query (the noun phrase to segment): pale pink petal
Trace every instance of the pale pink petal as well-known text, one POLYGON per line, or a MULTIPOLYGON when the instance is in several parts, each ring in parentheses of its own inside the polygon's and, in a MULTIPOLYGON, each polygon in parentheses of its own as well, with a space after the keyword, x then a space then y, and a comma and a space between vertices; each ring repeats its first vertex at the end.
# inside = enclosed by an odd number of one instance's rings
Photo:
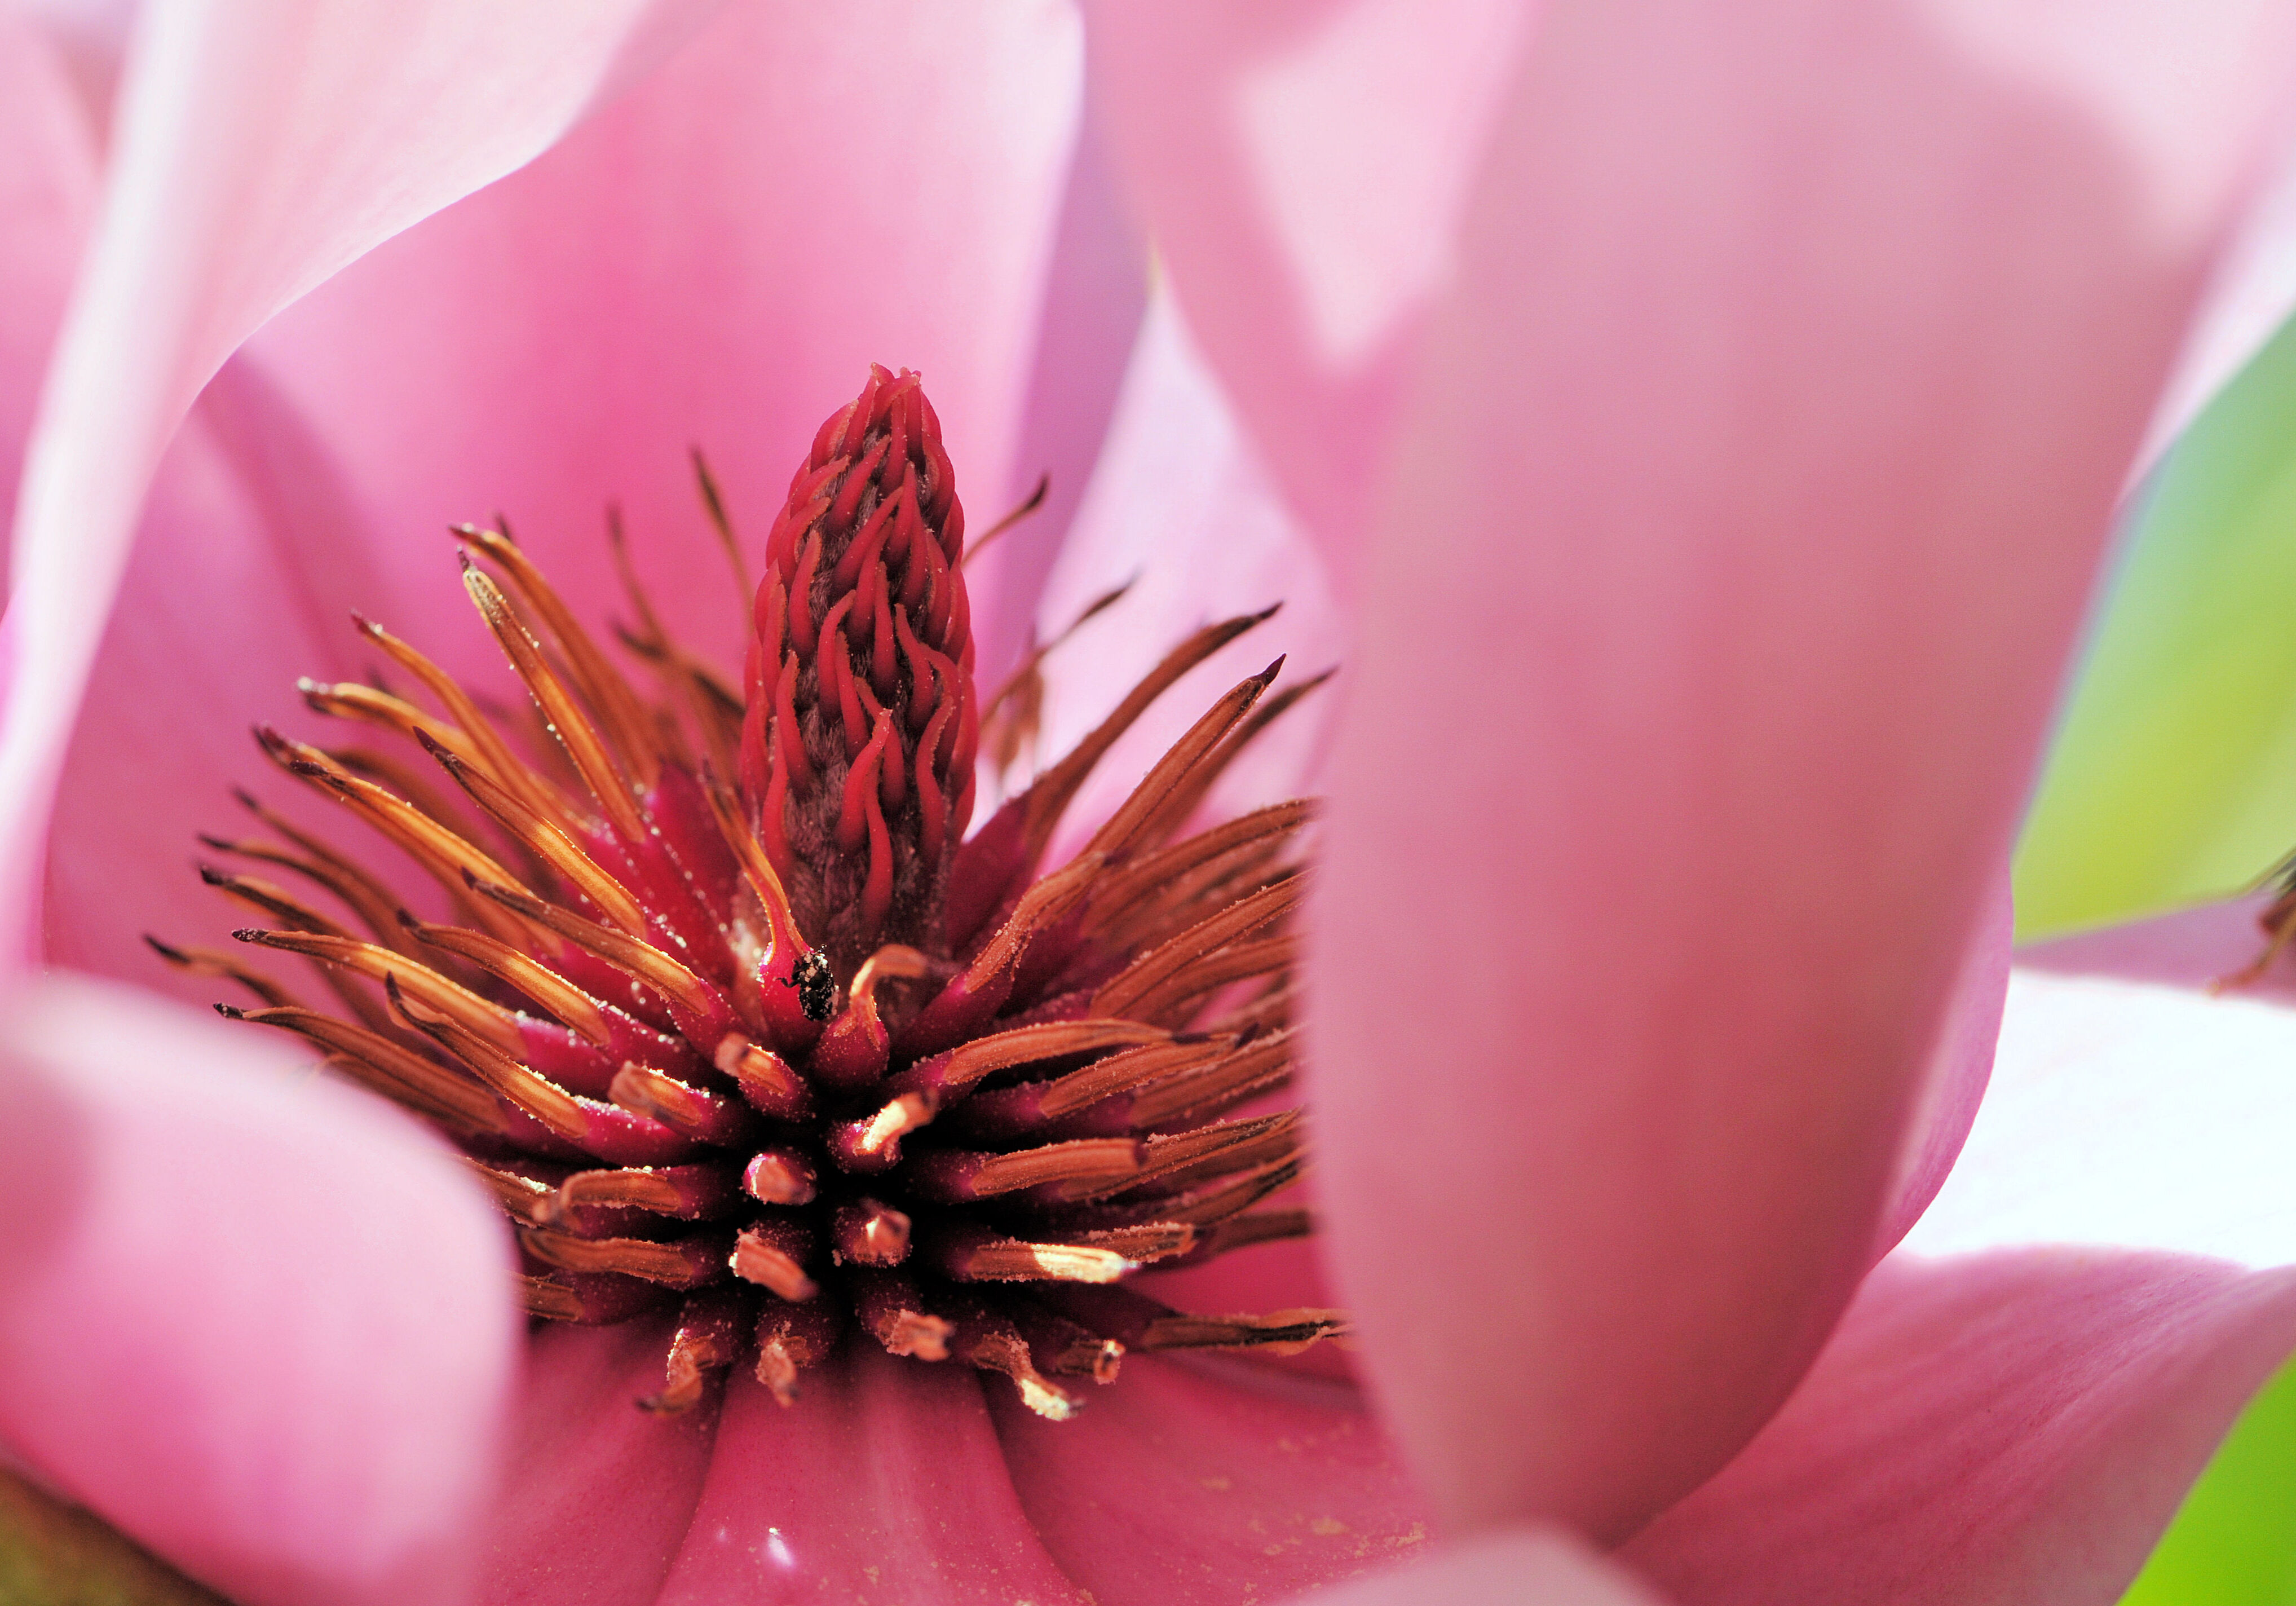
POLYGON ((1525 0, 1446 0, 1435 5, 1382 0, 1296 0, 1242 7, 1221 0, 1180 0, 1177 4, 1095 5, 1088 37, 1092 72, 1171 281, 1218 373, 1234 392, 1285 495, 1324 546, 1343 585, 1354 577, 1354 550, 1368 522, 1384 442, 1430 296, 1448 270, 1455 229, 1486 138, 1538 7, 1525 0))
POLYGON ((1703 1479, 1753 1434, 1808 1365, 1866 1267, 1950 992, 2015 823, 2115 491, 2289 55, 2278 9, 2055 9, 1935 2, 1816 14, 1800 4, 1635 12, 1570 4, 1550 13, 1465 226, 1459 279, 1436 326, 1372 564, 1315 925, 1316 1074, 1332 1258, 1366 1339, 1363 1358, 1446 1517, 1466 1523, 1547 1514, 1615 1536, 1703 1479))
POLYGON ((141 0, 11 0, 13 12, 37 28, 57 53, 92 130, 99 138, 111 124, 112 106, 141 0))
MULTIPOLYGON (((1227 687, 1287 654, 1283 687, 1340 665, 1347 652, 1347 622, 1318 552, 1283 503, 1170 299, 1152 299, 1100 462, 1037 608, 1039 638, 1051 639, 1111 589, 1131 583, 1124 597, 1048 658, 1037 762, 1048 765, 1067 752, 1176 644, 1203 624, 1282 604, 1282 610, 1180 680, 1105 757, 1078 798, 1053 852, 1057 862, 1120 803, 1147 768, 1227 687)), ((1210 812, 1228 815, 1313 789, 1337 698, 1328 688, 1270 729, 1217 784, 1210 812)), ((1009 778, 1015 788, 1028 778, 1026 764, 1009 778)))
POLYGON ((538 161, 390 242, 275 322, 248 349, 328 445, 353 518, 337 532, 374 554, 389 586, 367 610, 455 668, 509 691, 498 653, 459 594, 448 524, 503 514, 588 619, 627 614, 604 535, 608 503, 622 507, 636 561, 674 634, 738 674, 748 610, 704 516, 688 448, 704 451, 755 566, 766 532, 821 423, 857 392, 873 361, 920 370, 944 428, 970 532, 984 531, 1045 465, 1015 463, 1081 86, 1080 22, 1062 0, 1032 0, 985 19, 876 2, 861 7, 731 7, 687 50, 538 161))
POLYGON ((604 1328, 542 1327, 527 1348, 526 1375, 509 1440, 504 1486, 488 1527, 481 1600, 492 1606, 552 1606, 578 1599, 587 1606, 652 1606, 685 1540, 709 1463, 718 1415, 715 1398, 685 1415, 664 1418, 638 1410, 634 1402, 659 1391, 676 1317, 665 1314, 604 1328))
POLYGON ((93 138, 62 54, 45 33, 20 17, 0 9, 0 235, 6 246, 0 253, 0 506, 12 506, 40 383, 94 201, 96 179, 93 138))
MULTIPOLYGON (((2198 907, 2051 940, 2023 949, 2016 957, 2021 967, 2058 974, 2110 976, 2199 989, 2244 973, 2263 953, 2267 941, 2257 920, 2272 900, 2271 894, 2262 894, 2198 907)), ((2296 963, 2283 955, 2257 979, 2238 989, 2251 996, 2287 1001, 2296 997, 2296 963)))
POLYGON ((12 1116, 0 1128, 0 1436, 13 1454, 176 1565, 252 1606, 456 1601, 471 1580, 519 1338, 509 1293, 510 1253, 498 1213, 441 1145, 381 1102, 311 1075, 301 1055, 219 1022, 111 986, 60 977, 20 983, 9 997, 4 1048, 12 1116))
POLYGON ((2021 1606, 2109 1606, 2120 1598, 2235 1414, 2296 1342, 2296 1274, 2254 1274, 2192 1258, 2086 1249, 2005 1252, 1941 1262, 1893 1257, 1869 1282, 1824 1356, 1784 1410, 1733 1464, 1629 1545, 1625 1555, 1685 1606, 1827 1599, 1881 1606, 2015 1602, 2021 1606))
POLYGON ((2296 136, 2287 138, 2270 177, 2252 201, 2228 250, 2218 263, 2207 292, 2185 335, 2177 364, 2157 405, 2131 475, 2132 482, 2144 472, 2280 328, 2296 304, 2296 136))
POLYGON ((981 1390, 1005 1386, 954 1363, 936 1364, 890 1356, 868 1341, 851 1342, 817 1373, 807 1374, 801 1398, 785 1409, 754 1379, 737 1373, 727 1386, 709 1470, 683 1546, 659 1596, 664 1606, 871 1600, 934 1606, 1082 1605, 1035 1532, 1014 1491, 981 1390))
POLYGON ((1091 1388, 1087 1406, 1070 1422, 1049 1423, 991 1386, 991 1396, 1013 1481, 1044 1543, 1074 1583, 1103 1606, 1201 1606, 1276 1596, 1341 1579, 1411 1554, 1429 1538, 1427 1506, 1411 1487, 1384 1431, 1352 1388, 1316 1378, 1282 1376, 1267 1367, 1217 1356, 1187 1361, 1132 1356, 1113 1385, 1091 1388))
POLYGON ((1452 1606, 1656 1606, 1660 1598, 1632 1575, 1596 1556, 1578 1538, 1549 1531, 1505 1530, 1443 1548, 1414 1563, 1308 1597, 1312 1606, 1414 1606, 1438 1601, 1452 1606))
MULTIPOLYGON (((977 672, 986 685, 1000 684, 1026 650, 1044 581, 1069 534, 1108 430, 1147 305, 1147 248, 1120 195, 1103 116, 1088 99, 1084 106, 1061 201, 1014 466, 1016 492, 1037 472, 1047 476, 1050 487, 1041 509, 996 540, 1002 550, 968 568, 968 581, 975 591, 972 632, 979 651, 977 672)), ((971 528, 983 534, 991 527, 985 521, 971 528)))
POLYGON ((2117 1599, 2235 1414, 2296 1341, 2296 1204, 2285 1186, 2285 1159, 2296 1137, 2286 1068, 2296 1061, 2296 1012, 2247 999, 2212 999, 2182 987, 2021 971, 2013 978, 1993 1082, 1957 1167, 1922 1221, 1858 1296, 1833 1343, 1782 1414, 1719 1476, 1637 1538, 1629 1553, 1692 1603, 1824 1596, 1879 1602, 2014 1600, 2043 1606, 2103 1606, 2117 1599))
POLYGON ((0 741, 0 950, 12 963, 31 953, 40 842, 69 733, 151 474, 194 396, 232 349, 268 316, 388 235, 533 157, 601 97, 648 65, 702 12, 709 0, 583 0, 573 5, 512 0, 316 9, 281 0, 153 5, 144 10, 122 93, 101 215, 50 373, 15 511, 12 610, 23 615, 0 741))

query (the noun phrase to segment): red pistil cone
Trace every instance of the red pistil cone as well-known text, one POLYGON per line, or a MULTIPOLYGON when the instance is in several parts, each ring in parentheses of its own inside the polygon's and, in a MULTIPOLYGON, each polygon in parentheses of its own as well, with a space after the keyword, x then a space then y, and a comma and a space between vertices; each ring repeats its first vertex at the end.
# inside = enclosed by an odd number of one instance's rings
POLYGON ((881 943, 928 944, 954 850, 971 817, 978 719, 967 597, 960 567, 964 521, 938 421, 915 373, 875 367, 859 397, 824 424, 768 537, 766 576, 756 594, 741 752, 744 799, 802 930, 814 935, 842 980, 881 943))

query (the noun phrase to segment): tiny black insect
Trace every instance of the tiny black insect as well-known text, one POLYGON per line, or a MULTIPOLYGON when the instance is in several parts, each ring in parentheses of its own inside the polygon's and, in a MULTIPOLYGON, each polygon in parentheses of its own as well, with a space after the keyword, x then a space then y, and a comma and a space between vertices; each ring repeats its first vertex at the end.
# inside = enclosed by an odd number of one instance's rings
POLYGON ((833 977, 828 962, 819 952, 808 953, 797 962, 794 977, 781 979, 782 986, 797 988, 801 1011, 808 1020, 818 1022, 827 1020, 833 1012, 835 989, 833 977))

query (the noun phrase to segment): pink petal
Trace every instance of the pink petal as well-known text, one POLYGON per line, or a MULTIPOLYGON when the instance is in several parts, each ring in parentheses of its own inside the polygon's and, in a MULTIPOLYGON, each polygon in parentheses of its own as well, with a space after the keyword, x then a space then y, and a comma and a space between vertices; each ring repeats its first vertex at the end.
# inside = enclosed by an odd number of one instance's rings
POLYGON ((636 1409, 634 1402, 659 1390, 676 1317, 667 1315, 601 1329, 545 1325, 530 1340, 504 1488, 490 1522, 481 1600, 498 1606, 529 1602, 545 1606, 578 1599, 591 1606, 652 1606, 686 1535, 709 1468, 718 1419, 714 1400, 684 1416, 665 1419, 636 1409))
POLYGON ((1068 537, 1109 428, 1146 307, 1148 266, 1146 245, 1125 206, 1103 116, 1088 98, 1081 115, 1060 204, 1014 468, 1016 491, 1036 472, 1046 474, 1050 486, 1042 509, 997 540, 1002 552, 968 567, 968 584, 978 590, 971 621, 980 680, 991 688, 1002 683, 1025 651, 1045 579, 1068 537))
POLYGON ((2006 869, 1998 874, 1978 937, 1964 954, 1962 975, 1956 981, 1944 1025, 1937 1037, 1906 1133, 1892 1199, 1871 1253, 1877 1259, 1899 1241, 1931 1203, 1963 1149, 1989 1083, 2010 976, 2013 914, 2006 869))
POLYGON ((1531 1601, 1541 1606, 1657 1606, 1657 1597, 1634 1577, 1591 1553, 1581 1541, 1554 1532, 1508 1529, 1445 1548, 1411 1564, 1309 1597, 1312 1606, 1416 1606, 1419 1602, 1440 1602, 1448 1606, 1514 1606, 1531 1601))
POLYGON ((2208 291, 2186 332, 2178 359, 2155 410, 2131 479, 2145 471, 2277 332, 2296 304, 2296 138, 2286 139, 2268 180, 2250 205, 2232 242, 2217 266, 2208 291))
POLYGON ((1048 1549, 1073 1582, 1104 1606, 1186 1606, 1268 1598, 1349 1577, 1411 1554, 1428 1539, 1427 1507, 1408 1484, 1385 1434, 1351 1387, 1219 1357, 1183 1362, 1134 1355, 1112 1386, 1092 1389, 1086 1409, 1065 1424, 1040 1420, 992 1385, 990 1394, 1014 1487, 1048 1549))
POLYGON ((1697 1484, 1750 1438, 1806 1369, 1866 1267, 1962 955, 2013 827, 2115 491, 2286 58, 2285 28, 2264 8, 2201 14, 1908 5, 1813 18, 1785 4, 1642 12, 1569 6, 1550 16, 1469 217, 1457 284, 1436 329, 1377 543, 1316 917, 1316 1075, 1332 1263, 1365 1333, 1365 1359, 1443 1515, 1460 1523, 1550 1514, 1614 1536, 1697 1484))
POLYGON ((20 673, 11 682, 0 750, 0 918, 15 928, 0 944, 14 958, 30 952, 39 842, 70 729, 152 472, 193 397, 231 350, 265 319, 383 238, 534 156, 593 103, 657 56, 699 14, 703 0, 586 0, 573 6, 508 1, 324 11, 270 0, 255 5, 151 5, 144 13, 112 146, 102 218, 56 353, 16 511, 14 610, 21 611, 20 673))
POLYGON ((1092 73, 1172 282, 1218 373, 1235 395, 1284 492, 1348 581, 1375 495, 1377 471, 1429 299, 1447 272, 1454 234, 1478 160, 1537 6, 1521 0, 1448 0, 1433 7, 1366 0, 1299 0, 1242 7, 1212 0, 1152 5, 1098 4, 1088 34, 1092 73))
MULTIPOLYGON (((1339 665, 1347 652, 1347 621, 1316 549, 1284 505, 1170 299, 1152 299, 1100 461, 1037 609, 1039 639, 1052 639, 1097 598, 1130 581, 1123 599, 1048 658, 1037 762, 1048 765, 1068 751, 1178 642, 1203 624, 1282 604, 1281 611, 1179 681, 1106 756, 1078 798, 1053 853, 1056 860, 1073 851, 1216 696, 1281 654, 1288 655, 1282 687, 1339 665)), ((1314 790, 1337 698, 1328 689, 1270 729, 1217 784, 1209 812, 1225 815, 1314 790)))
POLYGON ((765 533, 821 422, 857 392, 872 360, 920 369, 944 426, 971 531, 985 530, 1045 465, 1013 465, 1082 78, 1079 24, 1066 6, 1048 3, 1001 10, 993 21, 904 8, 734 7, 660 73, 528 168, 395 239, 278 320, 249 350, 326 443, 353 519, 341 533, 374 555, 388 587, 367 609, 458 670, 510 685, 455 584, 448 524, 504 514, 588 620, 627 614, 604 537, 608 503, 623 508, 637 566, 674 633, 736 672, 747 606, 703 516, 688 448, 704 450, 755 564, 765 533))
POLYGON ((659 1597, 664 1604, 870 1599, 931 1606, 1032 1601, 1042 1606, 1078 1601, 1038 1539, 1016 1496, 975 1375, 969 1368, 895 1358, 868 1342, 857 1342, 814 1376, 796 1405, 784 1410, 754 1379, 737 1374, 727 1387, 709 1471, 681 1550, 659 1597))
POLYGON ((2230 1266, 2187 1258, 2090 1250, 2005 1252, 1939 1263, 1895 1258, 1868 1283, 1829 1349, 1782 1414, 1723 1473, 1646 1530, 1626 1553, 1685 1606, 1796 1600, 1853 1600, 1873 1605, 2013 1601, 2031 1606, 2108 1606, 2120 1597, 2234 1416, 2296 1341, 2296 1274, 2244 1276, 2230 1266))
POLYGON ((0 1433, 11 1452, 167 1559, 251 1605, 459 1600, 470 1581, 518 1340, 500 1216, 439 1144, 378 1102, 310 1075, 290 1051, 124 989, 59 977, 20 985, 9 1002, 4 1055, 12 1117, 0 1130, 0 1217, 11 1224, 0 1258, 0 1433))
MULTIPOLYGON (((2024 968, 2060 974, 2110 976, 2198 989, 2246 971, 2267 946, 2257 919, 2272 900, 2270 894, 2261 894, 2039 943, 2020 953, 2017 963, 2024 968)), ((2284 957, 2243 990, 2250 996, 2286 1000, 2296 997, 2296 970, 2284 957)))
POLYGON ((1853 1304, 1833 1341, 1784 1411, 1737 1460, 1636 1541, 1629 1553, 1689 1603, 1825 1596, 1876 1602, 2002 1600, 2068 1606, 2116 1601, 2236 1413, 2296 1342, 2296 1207, 2285 1187, 2285 1158, 2296 1138, 2285 1067, 2296 1061, 2296 1012, 2154 985, 2021 971, 2013 979, 1993 1083, 1958 1165, 1926 1215, 1853 1304))
POLYGON ((8 244, 0 256, 0 505, 12 505, 38 389, 94 201, 96 178, 93 142, 62 55, 45 33, 20 16, 0 12, 0 231, 8 244))

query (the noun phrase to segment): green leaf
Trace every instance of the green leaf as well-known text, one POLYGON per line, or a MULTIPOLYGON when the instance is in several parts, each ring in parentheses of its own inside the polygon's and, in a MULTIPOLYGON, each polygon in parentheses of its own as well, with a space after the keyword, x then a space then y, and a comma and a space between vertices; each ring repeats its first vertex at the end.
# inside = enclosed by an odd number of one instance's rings
POLYGON ((2013 867, 2021 939, 2103 924, 2238 892, 2252 885, 2296 845, 2296 324, 2288 324, 2203 412, 2159 467, 2134 515, 2128 546, 2044 775, 2013 867))
POLYGON ((62 1503, 12 1474, 0 1470, 0 1602, 12 1606, 229 1606, 223 1598, 180 1576, 85 1510, 62 1503))
POLYGON ((2290 1364, 2251 1403, 2186 1500, 2140 1576, 2122 1600, 2122 1606, 2296 1606, 2296 1364, 2290 1364))

